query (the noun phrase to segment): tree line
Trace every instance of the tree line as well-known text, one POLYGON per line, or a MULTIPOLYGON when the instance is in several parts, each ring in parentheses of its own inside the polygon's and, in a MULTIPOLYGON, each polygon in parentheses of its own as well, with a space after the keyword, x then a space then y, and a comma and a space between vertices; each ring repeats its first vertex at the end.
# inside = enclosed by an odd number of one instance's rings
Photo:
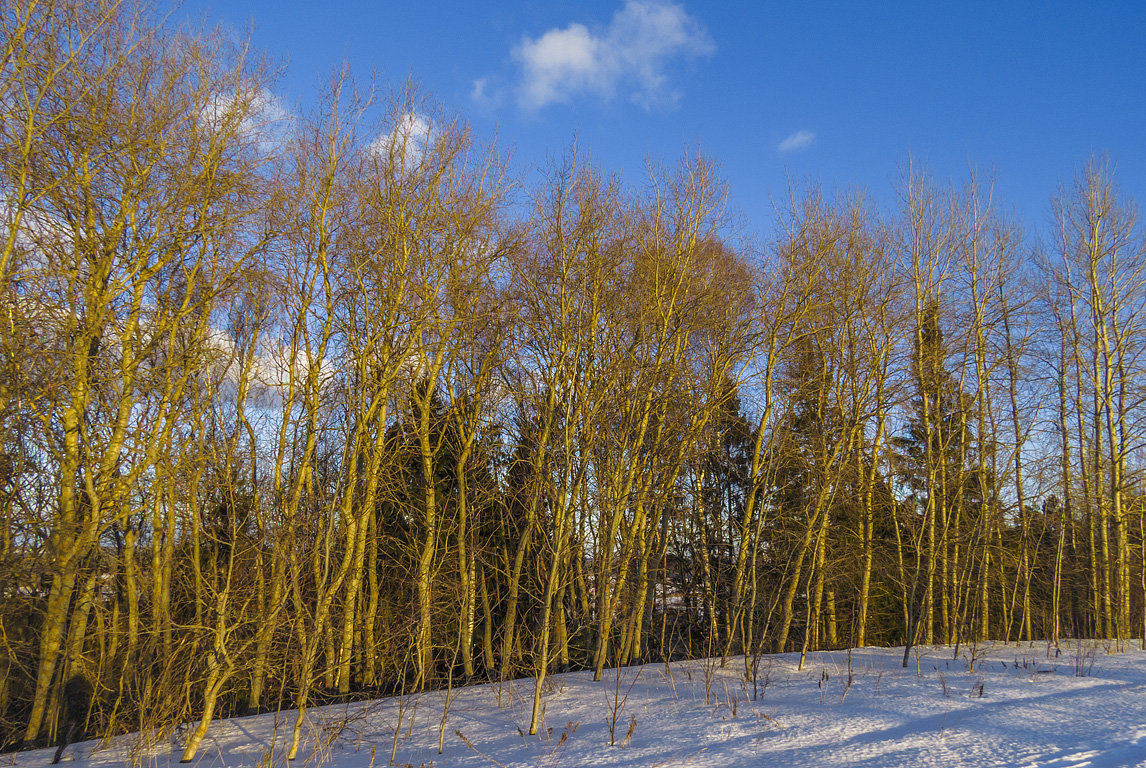
POLYGON ((214 716, 297 707, 290 756, 298 752, 307 705, 482 680, 532 677, 534 733, 547 673, 655 660, 844 647, 1146 635, 1146 521, 1141 490, 1146 238, 1107 161, 1092 160, 1053 198, 1054 230, 1040 241, 1027 235, 980 178, 945 185, 909 167, 887 210, 860 193, 828 195, 813 185, 789 192, 763 245, 737 237, 715 163, 699 154, 651 170, 639 189, 611 177, 575 148, 534 174, 514 173, 498 146, 481 142, 463 120, 409 86, 380 98, 341 70, 326 80, 316 105, 299 115, 277 115, 264 62, 226 34, 175 27, 153 9, 120 0, 18 0, 4 6, 0 85, 0 644, 0 744, 34 746, 62 732, 65 690, 84 690, 88 733, 155 732, 191 720, 183 758, 193 758, 214 716))

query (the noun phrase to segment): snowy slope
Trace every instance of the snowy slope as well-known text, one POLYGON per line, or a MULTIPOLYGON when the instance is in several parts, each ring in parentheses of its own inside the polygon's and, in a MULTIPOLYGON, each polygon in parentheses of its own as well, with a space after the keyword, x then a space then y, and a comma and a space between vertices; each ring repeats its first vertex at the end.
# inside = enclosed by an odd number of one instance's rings
MULTIPOLYGON (((309 739, 295 764, 336 768, 386 767, 396 742, 396 764, 418 766, 696 766, 959 766, 1066 767, 1146 766, 1146 652, 1090 643, 1064 646, 1058 655, 1045 644, 979 646, 971 671, 972 649, 926 648, 903 670, 900 650, 865 648, 850 653, 844 652, 811 653, 802 671, 797 670, 798 654, 761 657, 755 702, 742 657, 726 663, 697 661, 608 671, 602 683, 581 672, 552 676, 546 697, 544 737, 527 735, 532 680, 454 690, 444 733, 444 753, 437 754, 444 692, 313 710, 309 739), (609 724, 618 695, 623 704, 615 709, 614 746, 610 746, 609 724)), ((285 764, 280 755, 293 717, 285 713, 271 714, 214 723, 199 755, 198 767, 285 764)), ((70 748, 74 768, 120 765, 134 757, 147 766, 178 765, 178 750, 169 742, 141 752, 134 738, 101 747, 91 742, 70 748)), ((16 768, 39 768, 50 761, 51 749, 4 756, 16 768)))

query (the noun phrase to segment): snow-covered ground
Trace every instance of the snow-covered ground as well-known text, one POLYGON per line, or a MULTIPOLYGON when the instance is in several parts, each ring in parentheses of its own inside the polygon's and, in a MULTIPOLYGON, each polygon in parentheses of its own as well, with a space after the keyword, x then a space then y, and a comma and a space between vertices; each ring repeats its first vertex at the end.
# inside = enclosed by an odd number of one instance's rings
MULTIPOLYGON (((1107 643, 1065 644, 1060 652, 1039 644, 990 644, 960 649, 929 647, 914 655, 907 670, 901 667, 902 650, 873 648, 811 654, 800 671, 798 653, 761 657, 754 700, 743 657, 726 663, 699 661, 608 670, 600 683, 584 672, 554 675, 546 686, 544 735, 527 736, 532 690, 532 680, 454 690, 444 731, 444 752, 437 752, 445 692, 313 709, 308 739, 295 764, 312 768, 383 768, 396 745, 396 764, 406 766, 625 766, 636 768, 659 766, 880 766, 1032 766, 1066 767, 1146 766, 1146 653, 1131 646, 1120 653, 1107 643)), ((200 768, 286 764, 281 756, 294 714, 283 712, 214 723, 197 760, 200 768)), ((100 747, 92 742, 70 747, 67 758, 84 767, 119 766, 136 757, 143 766, 177 765, 179 753, 169 741, 142 753, 137 739, 125 739, 100 747)), ((0 765, 39 768, 50 761, 52 749, 1 756, 0 765)))

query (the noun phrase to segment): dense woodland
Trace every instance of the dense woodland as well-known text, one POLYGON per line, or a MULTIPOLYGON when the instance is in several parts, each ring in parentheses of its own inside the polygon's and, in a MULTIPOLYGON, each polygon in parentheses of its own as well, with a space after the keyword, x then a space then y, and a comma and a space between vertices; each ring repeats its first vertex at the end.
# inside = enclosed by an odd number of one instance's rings
POLYGON ((363 696, 525 676, 539 702, 546 673, 668 659, 885 644, 1141 637, 1146 631, 1142 442, 1146 377, 1146 238, 1107 161, 1091 160, 1053 196, 1053 226, 1037 238, 1023 231, 981 178, 945 185, 908 166, 891 206, 807 186, 783 194, 768 241, 755 244, 734 229, 713 161, 691 155, 633 187, 609 176, 576 148, 538 170, 519 172, 454 115, 411 87, 369 88, 337 70, 313 106, 288 116, 273 106, 267 67, 231 35, 175 28, 153 10, 110 0, 17 0, 4 4, 0 63, 0 744, 42 744, 57 736, 67 681, 90 681, 89 736, 193 723, 183 756, 191 758, 213 716, 298 707, 363 696))

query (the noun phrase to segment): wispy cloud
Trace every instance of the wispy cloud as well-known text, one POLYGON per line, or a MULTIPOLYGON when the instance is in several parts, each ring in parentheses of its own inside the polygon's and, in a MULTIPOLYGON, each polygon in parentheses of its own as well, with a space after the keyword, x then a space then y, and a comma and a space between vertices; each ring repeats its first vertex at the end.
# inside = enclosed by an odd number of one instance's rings
POLYGON ((582 23, 571 23, 567 27, 550 29, 536 39, 526 36, 512 54, 522 69, 518 95, 519 104, 525 109, 538 109, 553 103, 569 102, 577 95, 587 93, 607 98, 622 90, 634 102, 647 108, 656 104, 674 101, 680 96, 668 87, 667 67, 675 59, 712 55, 716 47, 702 25, 679 5, 661 0, 627 0, 623 8, 615 13, 609 25, 597 35, 582 23))
POLYGON ((482 102, 486 101, 489 97, 486 91, 487 87, 487 79, 483 77, 474 80, 472 85, 471 98, 475 101, 482 102))
POLYGON ((816 137, 815 133, 807 130, 800 130, 789 135, 777 145, 776 151, 781 154, 785 154, 801 150, 810 146, 814 141, 816 137))

